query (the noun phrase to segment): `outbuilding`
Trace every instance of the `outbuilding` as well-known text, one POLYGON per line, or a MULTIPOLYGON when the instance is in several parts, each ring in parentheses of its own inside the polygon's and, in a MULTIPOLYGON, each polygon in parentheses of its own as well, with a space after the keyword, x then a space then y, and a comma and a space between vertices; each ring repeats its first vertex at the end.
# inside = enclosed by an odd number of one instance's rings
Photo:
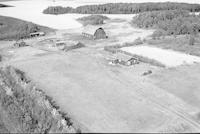
POLYGON ((109 37, 107 36, 105 30, 101 27, 99 28, 91 26, 86 26, 83 31, 82 34, 83 36, 88 38, 97 40, 98 39, 105 39, 109 37))
POLYGON ((126 66, 131 66, 132 65, 139 64, 139 62, 138 58, 131 56, 121 53, 117 53, 115 59, 110 62, 113 64, 118 64, 126 66))

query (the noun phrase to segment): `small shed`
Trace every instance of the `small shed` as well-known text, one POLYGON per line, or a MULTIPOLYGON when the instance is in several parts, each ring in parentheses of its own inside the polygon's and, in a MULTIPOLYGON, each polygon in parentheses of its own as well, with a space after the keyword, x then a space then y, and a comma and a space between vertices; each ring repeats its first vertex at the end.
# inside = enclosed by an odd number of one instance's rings
POLYGON ((107 36, 105 31, 101 26, 100 28, 95 26, 86 26, 83 31, 82 34, 83 36, 91 39, 105 39, 109 37, 107 36))

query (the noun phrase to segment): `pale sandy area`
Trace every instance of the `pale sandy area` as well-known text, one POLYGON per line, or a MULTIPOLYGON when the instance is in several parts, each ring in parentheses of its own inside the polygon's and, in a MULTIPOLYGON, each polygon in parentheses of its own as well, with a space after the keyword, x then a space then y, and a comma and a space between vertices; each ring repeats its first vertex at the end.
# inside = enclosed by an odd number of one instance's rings
POLYGON ((132 47, 127 47, 121 48, 121 50, 134 54, 139 55, 152 59, 156 60, 161 63, 167 66, 168 67, 175 67, 181 65, 188 64, 199 63, 200 61, 200 57, 190 55, 174 51, 170 50, 167 50, 159 48, 147 46, 134 46, 132 47))

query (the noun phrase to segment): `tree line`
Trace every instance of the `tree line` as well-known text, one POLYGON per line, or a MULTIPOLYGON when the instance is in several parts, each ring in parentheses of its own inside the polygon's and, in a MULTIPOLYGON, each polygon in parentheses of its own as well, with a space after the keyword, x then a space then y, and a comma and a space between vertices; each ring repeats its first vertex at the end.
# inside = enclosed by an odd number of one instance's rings
POLYGON ((163 32, 168 35, 172 35, 189 34, 195 34, 199 32, 200 32, 200 16, 191 14, 187 11, 183 10, 168 10, 166 11, 156 11, 141 13, 133 18, 133 19, 132 23, 137 26, 141 28, 156 28, 158 33, 161 34, 161 32, 163 32))
POLYGON ((141 13, 133 18, 132 23, 134 25, 135 25, 140 28, 153 28, 158 29, 152 34, 153 39, 159 39, 160 37, 164 37, 167 35, 172 35, 175 37, 178 35, 186 35, 184 34, 190 35, 190 43, 191 45, 194 44, 195 35, 196 37, 200 31, 200 15, 190 14, 190 12, 185 10, 167 10, 165 11, 156 11, 141 13))
POLYGON ((172 2, 156 3, 152 3, 148 2, 150 3, 112 3, 96 5, 90 5, 80 6, 76 8, 69 7, 55 6, 49 7, 43 11, 43 13, 48 14, 57 14, 72 13, 91 14, 132 14, 150 11, 172 10, 186 10, 192 12, 199 12, 200 10, 200 4, 196 4, 178 3, 172 2))

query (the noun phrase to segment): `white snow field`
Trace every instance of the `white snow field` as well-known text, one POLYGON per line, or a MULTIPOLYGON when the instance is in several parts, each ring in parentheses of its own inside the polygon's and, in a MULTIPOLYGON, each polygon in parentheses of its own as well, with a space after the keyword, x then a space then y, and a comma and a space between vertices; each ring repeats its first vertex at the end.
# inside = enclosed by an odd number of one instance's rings
POLYGON ((153 59, 161 63, 167 67, 175 67, 177 66, 191 64, 196 63, 200 63, 200 57, 190 55, 179 52, 178 52, 171 50, 167 50, 159 48, 147 46, 136 46, 131 47, 125 47, 120 49, 122 50, 129 53, 138 55, 149 58, 149 59, 153 59))

